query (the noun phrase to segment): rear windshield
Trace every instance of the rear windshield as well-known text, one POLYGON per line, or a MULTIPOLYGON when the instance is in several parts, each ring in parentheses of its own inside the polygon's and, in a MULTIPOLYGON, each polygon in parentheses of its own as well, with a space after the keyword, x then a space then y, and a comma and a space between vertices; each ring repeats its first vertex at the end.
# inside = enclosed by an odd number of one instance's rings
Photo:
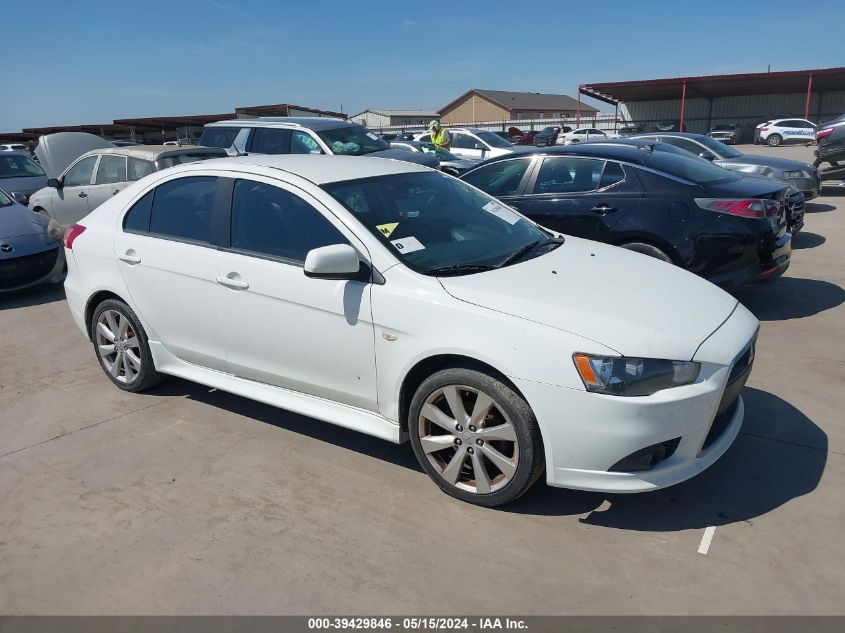
POLYGON ((198 144, 205 147, 214 147, 226 149, 232 146, 240 130, 238 127, 205 127, 198 144))
POLYGON ((25 156, 16 154, 4 155, 0 153, 0 178, 34 177, 46 175, 44 171, 37 163, 25 156))
POLYGON ((719 182, 726 182, 740 179, 734 173, 713 164, 707 160, 695 156, 685 151, 666 144, 657 144, 654 151, 647 157, 643 165, 698 184, 709 184, 719 182))
POLYGON ((208 159, 224 157, 226 156, 225 152, 218 153, 195 153, 188 152, 174 155, 170 155, 159 159, 158 162, 161 169, 171 167, 176 165, 190 163, 208 159))

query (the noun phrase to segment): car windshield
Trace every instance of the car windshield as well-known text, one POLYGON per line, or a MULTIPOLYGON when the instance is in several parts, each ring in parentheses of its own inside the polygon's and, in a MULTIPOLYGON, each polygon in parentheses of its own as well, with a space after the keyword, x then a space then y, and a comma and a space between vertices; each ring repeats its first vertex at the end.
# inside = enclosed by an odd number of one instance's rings
POLYGON ((438 160, 447 161, 451 161, 460 160, 457 156, 453 154, 446 149, 441 147, 439 149, 430 143, 423 143, 425 144, 416 145, 415 147, 418 151, 429 154, 433 154, 438 160))
POLYGON ((467 274, 512 263, 509 258, 523 253, 526 257, 531 249, 538 256, 559 242, 550 241, 550 235, 503 204, 462 182, 435 172, 414 172, 325 184, 323 188, 350 211, 359 221, 406 265, 417 272, 434 275, 467 274))
POLYGON ((663 143, 654 145, 654 149, 644 162, 645 166, 649 167, 698 184, 710 184, 718 182, 727 182, 739 179, 734 173, 718 166, 703 158, 698 157, 685 150, 663 143))
POLYGON ((328 145, 334 155, 354 155, 358 156, 389 149, 391 145, 363 127, 358 125, 350 124, 339 128, 317 131, 318 136, 328 145))
POLYGON ((34 177, 41 176, 45 176, 45 173, 39 165, 24 155, 12 154, 8 155, 0 155, 0 178, 34 177))
POLYGON ((722 124, 714 126, 713 130, 716 131, 733 131, 738 128, 736 127, 738 126, 727 124, 722 124))
POLYGON ((698 141, 718 156, 722 158, 736 158, 744 155, 743 153, 720 141, 709 137, 701 137, 698 141))
POLYGON ((219 154, 211 153, 193 153, 187 152, 174 155, 170 155, 159 159, 158 162, 161 169, 170 167, 181 164, 185 164, 214 158, 226 157, 225 152, 219 154))
POLYGON ((477 137, 492 147, 497 147, 504 148, 513 146, 513 144, 494 133, 487 131, 480 131, 475 133, 477 137))
POLYGON ((0 190, 0 207, 10 206, 13 202, 11 198, 2 190, 0 190))

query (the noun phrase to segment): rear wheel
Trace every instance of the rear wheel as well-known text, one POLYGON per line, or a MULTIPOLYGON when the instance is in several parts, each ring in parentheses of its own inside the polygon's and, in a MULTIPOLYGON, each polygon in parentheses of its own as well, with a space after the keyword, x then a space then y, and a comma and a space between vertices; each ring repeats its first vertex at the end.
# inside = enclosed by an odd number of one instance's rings
POLYGON ((413 397, 409 411, 408 426, 413 449, 424 470, 444 492, 460 500, 487 507, 499 506, 512 502, 529 489, 542 472, 544 463, 540 432, 532 410, 522 397, 502 381, 479 371, 462 368, 450 368, 436 373, 423 382, 413 397))
POLYGON ((94 311, 91 324, 92 339, 97 356, 104 371, 111 381, 120 389, 131 392, 141 392, 159 383, 165 377, 155 370, 146 334, 133 310, 123 301, 108 299, 100 304, 94 311))
POLYGON ((767 137, 766 141, 769 146, 774 147, 778 146, 782 143, 783 139, 779 134, 772 134, 767 137))
POLYGON ((645 243, 632 242, 620 245, 623 248, 649 256, 669 263, 673 263, 671 257, 658 247, 645 243))

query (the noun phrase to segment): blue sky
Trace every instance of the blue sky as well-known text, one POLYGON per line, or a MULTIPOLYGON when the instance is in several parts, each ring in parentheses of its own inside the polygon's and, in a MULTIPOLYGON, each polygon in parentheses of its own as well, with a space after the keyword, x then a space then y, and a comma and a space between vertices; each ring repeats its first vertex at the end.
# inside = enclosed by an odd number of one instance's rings
POLYGON ((229 112, 236 106, 289 103, 354 113, 369 107, 438 109, 471 87, 576 94, 579 83, 703 74, 778 70, 845 66, 845 2, 820 0, 798 5, 793 1, 648 1, 559 2, 535 0, 526 3, 463 0, 418 2, 354 1, 273 2, 260 0, 145 0, 141 2, 29 0, 3 3, 5 59, 0 71, 6 91, 0 105, 0 131, 14 131, 24 127, 110 122, 114 118, 229 112))

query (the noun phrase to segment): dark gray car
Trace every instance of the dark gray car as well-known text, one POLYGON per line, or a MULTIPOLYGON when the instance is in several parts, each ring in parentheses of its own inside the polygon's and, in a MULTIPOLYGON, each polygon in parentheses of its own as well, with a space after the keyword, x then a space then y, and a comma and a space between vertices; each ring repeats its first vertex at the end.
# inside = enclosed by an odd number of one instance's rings
POLYGON ((2 151, 0 155, 0 187, 20 203, 26 204, 30 196, 36 191, 46 186, 48 178, 44 170, 24 152, 10 151, 2 151))
POLYGON ((450 175, 457 176, 474 167, 481 162, 480 160, 468 159, 463 159, 453 154, 446 149, 442 148, 436 148, 433 144, 420 141, 409 140, 391 142, 391 147, 398 149, 406 149, 411 151, 420 152, 435 157, 439 162, 441 171, 450 175))
POLYGON ((641 140, 650 140, 669 144, 691 152, 727 169, 747 174, 767 177, 782 181, 794 186, 804 195, 805 201, 819 196, 821 185, 818 170, 811 165, 798 161, 766 156, 748 155, 715 139, 700 134, 673 132, 671 133, 653 133, 645 135, 638 135, 630 138, 641 140))

